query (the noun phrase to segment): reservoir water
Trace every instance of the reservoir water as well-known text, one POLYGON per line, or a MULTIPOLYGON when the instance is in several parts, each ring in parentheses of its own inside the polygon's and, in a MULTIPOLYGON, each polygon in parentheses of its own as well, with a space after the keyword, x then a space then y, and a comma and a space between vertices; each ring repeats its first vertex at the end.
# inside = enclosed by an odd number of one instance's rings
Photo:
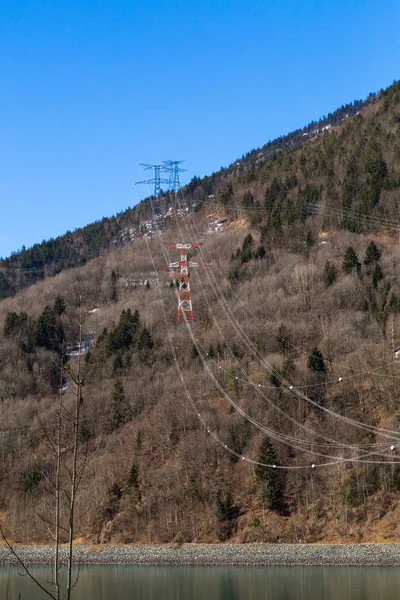
MULTIPOLYGON (((78 583, 73 593, 73 600, 256 600, 397 600, 400 596, 400 567, 200 567, 94 566, 80 568, 78 583)), ((21 570, 14 567, 0 567, 0 597, 12 600, 40 600, 47 597, 27 576, 20 576, 21 570)), ((46 567, 33 567, 32 572, 43 583, 50 578, 50 570, 46 567)))

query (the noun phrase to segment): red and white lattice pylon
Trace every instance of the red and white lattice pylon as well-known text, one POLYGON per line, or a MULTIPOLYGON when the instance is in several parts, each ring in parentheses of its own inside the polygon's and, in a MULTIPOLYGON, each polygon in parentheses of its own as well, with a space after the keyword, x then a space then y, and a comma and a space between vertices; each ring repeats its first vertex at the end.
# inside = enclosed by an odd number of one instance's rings
POLYGON ((178 321, 182 320, 191 321, 194 319, 192 305, 189 276, 189 268, 208 267, 209 265, 188 260, 188 251, 194 248, 198 248, 201 244, 199 243, 175 244, 165 243, 166 246, 172 248, 180 250, 181 254, 180 261, 172 262, 166 265, 160 265, 160 267, 169 268, 170 270, 180 268, 180 274, 178 294, 178 321))

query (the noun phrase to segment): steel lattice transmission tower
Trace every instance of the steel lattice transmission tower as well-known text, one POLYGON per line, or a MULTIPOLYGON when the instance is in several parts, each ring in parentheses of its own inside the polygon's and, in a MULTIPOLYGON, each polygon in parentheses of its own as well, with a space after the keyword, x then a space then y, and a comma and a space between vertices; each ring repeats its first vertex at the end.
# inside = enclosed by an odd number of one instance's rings
POLYGON ((164 245, 174 249, 180 250, 181 254, 180 261, 172 262, 166 265, 161 265, 161 267, 165 267, 171 269, 180 269, 180 274, 178 294, 178 321, 184 320, 189 321, 193 321, 194 317, 193 314, 189 276, 189 268, 208 267, 209 265, 188 260, 188 251, 193 248, 197 248, 201 246, 201 243, 174 244, 166 243, 164 245))
POLYGON ((180 188, 180 184, 179 173, 186 172, 187 170, 180 167, 179 165, 183 163, 183 160, 178 161, 166 160, 168 161, 163 161, 164 169, 169 172, 169 189, 174 191, 176 194, 180 188))
POLYGON ((135 185, 142 184, 154 184, 154 195, 151 201, 152 210, 153 216, 153 222, 157 223, 157 222, 161 223, 161 228, 164 229, 163 225, 164 223, 164 218, 161 199, 160 200, 161 184, 164 183, 169 184, 169 180, 165 178, 161 177, 161 173, 167 172, 167 170, 164 165, 152 165, 150 164, 138 163, 142 166, 147 170, 154 170, 154 177, 146 180, 140 181, 135 183, 135 185))

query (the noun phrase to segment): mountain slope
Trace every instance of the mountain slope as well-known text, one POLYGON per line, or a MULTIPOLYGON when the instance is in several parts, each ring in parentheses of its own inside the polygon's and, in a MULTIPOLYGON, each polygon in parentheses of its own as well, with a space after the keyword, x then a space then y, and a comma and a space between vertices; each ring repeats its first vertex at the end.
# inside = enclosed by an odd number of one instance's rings
MULTIPOLYGON (((13 253, 10 257, 0 260, 0 299, 14 294, 18 289, 34 283, 48 276, 52 276, 67 268, 79 266, 116 246, 123 246, 142 234, 141 222, 149 221, 151 213, 149 198, 139 204, 139 206, 121 213, 114 217, 107 218, 53 239, 36 244, 31 248, 13 253)), ((249 182, 255 179, 254 171, 259 169, 260 163, 270 163, 275 161, 280 154, 297 150, 321 133, 337 126, 346 119, 356 114, 363 108, 376 101, 376 94, 370 94, 367 100, 346 104, 333 113, 298 130, 270 142, 260 149, 249 152, 229 167, 202 179, 195 177, 181 192, 181 204, 193 207, 203 203, 205 199, 223 186, 225 177, 231 175, 236 180, 249 182)), ((164 195, 165 212, 171 206, 172 200, 168 194, 164 195)))
MULTIPOLYGON (((77 535, 95 542, 248 541, 364 541, 397 540, 400 481, 398 388, 399 367, 392 350, 400 336, 400 261, 396 225, 400 160, 396 148, 399 143, 399 85, 395 85, 353 118, 346 119, 333 131, 326 130, 302 148, 264 162, 259 156, 218 175, 200 211, 172 215, 162 236, 138 237, 133 244, 117 247, 86 263, 23 289, 0 303, 0 384, 1 410, 0 501, 8 534, 16 541, 42 541, 50 539, 44 516, 53 502, 49 485, 56 468, 47 436, 54 437, 59 387, 66 410, 72 406, 74 390, 71 372, 77 368, 76 343, 79 338, 79 314, 83 314, 84 352, 81 358, 86 380, 81 399, 80 460, 92 456, 82 479, 77 508, 77 535), (161 242, 203 241, 202 247, 193 250, 191 260, 210 266, 192 269, 190 282, 195 320, 190 327, 177 320, 176 278, 156 266, 179 260, 179 252, 164 247, 161 242), (60 378, 61 356, 67 365, 60 378)), ((71 424, 65 419, 62 430, 65 460, 70 460, 71 424)), ((195 182, 191 197, 204 197, 203 182, 195 182)))

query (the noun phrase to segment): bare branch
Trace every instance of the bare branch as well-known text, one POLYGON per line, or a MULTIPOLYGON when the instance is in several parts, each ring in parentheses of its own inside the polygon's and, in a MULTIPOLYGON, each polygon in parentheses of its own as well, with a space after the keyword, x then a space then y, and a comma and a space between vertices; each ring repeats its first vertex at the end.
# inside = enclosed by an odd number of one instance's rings
POLYGON ((21 558, 10 543, 4 533, 4 531, 1 522, 0 524, 0 532, 3 539, 5 543, 11 554, 15 557, 17 561, 21 566, 28 577, 47 595, 54 600, 58 599, 40 583, 32 574, 21 558))

